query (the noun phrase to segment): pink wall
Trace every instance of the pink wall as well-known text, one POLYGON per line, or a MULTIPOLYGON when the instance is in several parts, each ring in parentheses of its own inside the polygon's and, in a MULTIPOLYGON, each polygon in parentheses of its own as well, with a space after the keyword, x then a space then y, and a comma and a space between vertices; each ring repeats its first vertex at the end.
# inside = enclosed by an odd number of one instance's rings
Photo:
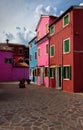
POLYGON ((46 35, 46 23, 49 23, 49 17, 47 16, 43 16, 45 17, 41 17, 37 30, 37 33, 39 30, 40 34, 40 38, 41 38, 46 35))
POLYGON ((44 66, 42 65, 48 66, 48 54, 46 54, 46 44, 48 44, 50 42, 47 40, 41 44, 38 45, 38 49, 40 49, 40 56, 38 58, 38 66, 44 66))

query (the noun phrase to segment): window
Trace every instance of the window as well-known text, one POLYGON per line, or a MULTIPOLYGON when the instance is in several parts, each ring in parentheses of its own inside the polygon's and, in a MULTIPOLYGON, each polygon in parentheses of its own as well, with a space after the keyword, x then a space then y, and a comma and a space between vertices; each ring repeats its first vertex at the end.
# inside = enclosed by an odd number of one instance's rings
POLYGON ((68 13, 65 17, 64 15, 64 21, 63 19, 64 23, 64 27, 65 26, 69 24, 69 15, 68 13))
POLYGON ((55 77, 55 68, 50 68, 50 77, 55 77))
POLYGON ((23 48, 19 48, 18 52, 19 54, 23 54, 23 48))
POLYGON ((21 56, 18 60, 19 63, 22 63, 23 62, 23 58, 21 56))
POLYGON ((54 46, 51 46, 50 51, 50 56, 54 56, 54 46))
POLYGON ((48 75, 48 67, 45 67, 44 70, 45 77, 49 76, 48 75))
POLYGON ((40 68, 37 68, 36 71, 36 76, 40 76, 40 68))
POLYGON ((49 50, 49 44, 46 44, 46 54, 48 54, 49 50))
POLYGON ((46 35, 49 31, 49 27, 47 22, 46 27, 46 35))
POLYGON ((40 56, 40 49, 38 49, 38 56, 40 56))
POLYGON ((32 48, 32 43, 30 43, 30 48, 32 48))
POLYGON ((70 39, 66 39, 65 41, 64 39, 63 51, 65 53, 69 53, 70 49, 70 39))
POLYGON ((54 33, 54 26, 51 26, 50 29, 50 35, 53 35, 54 33))
POLYGON ((32 61, 32 55, 30 55, 30 61, 32 61))
POLYGON ((13 60, 12 58, 5 58, 5 63, 8 64, 12 64, 13 60))
POLYGON ((40 32, 38 30, 37 34, 37 38, 39 41, 40 37, 40 32))
POLYGON ((37 52, 35 52, 35 59, 37 59, 37 52))
POLYGON ((62 71, 62 75, 63 79, 71 79, 71 66, 63 66, 62 71))

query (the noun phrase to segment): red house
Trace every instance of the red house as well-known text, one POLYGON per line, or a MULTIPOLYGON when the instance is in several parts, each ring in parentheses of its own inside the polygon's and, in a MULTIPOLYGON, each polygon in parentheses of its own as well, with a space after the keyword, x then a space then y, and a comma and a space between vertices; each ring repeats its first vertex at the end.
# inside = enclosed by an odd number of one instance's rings
POLYGON ((83 77, 82 79, 83 71, 83 6, 72 6, 53 22, 50 26, 50 87, 62 88, 62 90, 72 92, 78 92, 83 91, 83 77))
POLYGON ((22 44, 10 43, 9 42, 8 38, 6 41, 8 42, 6 43, 8 47, 12 47, 13 51, 13 55, 14 65, 15 65, 19 62, 26 62, 29 66, 29 47, 22 44))

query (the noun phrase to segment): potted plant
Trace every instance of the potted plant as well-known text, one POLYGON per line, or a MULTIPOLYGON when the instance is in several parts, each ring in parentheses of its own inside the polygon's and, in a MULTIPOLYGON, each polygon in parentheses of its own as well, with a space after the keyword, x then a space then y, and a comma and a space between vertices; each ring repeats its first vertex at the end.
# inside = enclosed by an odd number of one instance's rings
POLYGON ((20 79, 19 88, 25 88, 25 79, 22 79, 21 81, 20 79))

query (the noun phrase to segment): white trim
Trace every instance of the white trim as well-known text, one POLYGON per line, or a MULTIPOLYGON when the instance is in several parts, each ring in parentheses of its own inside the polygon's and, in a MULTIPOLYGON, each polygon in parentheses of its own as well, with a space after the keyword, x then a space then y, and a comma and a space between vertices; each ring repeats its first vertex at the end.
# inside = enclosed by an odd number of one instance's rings
POLYGON ((67 54, 70 53, 70 38, 67 38, 63 40, 63 54, 67 54), (68 52, 64 52, 64 42, 67 40, 69 40, 69 51, 68 52))
POLYGON ((70 14, 68 12, 63 18, 63 28, 69 25, 70 21, 70 14), (68 14, 69 18, 69 23, 65 25, 64 24, 64 19, 68 14))

